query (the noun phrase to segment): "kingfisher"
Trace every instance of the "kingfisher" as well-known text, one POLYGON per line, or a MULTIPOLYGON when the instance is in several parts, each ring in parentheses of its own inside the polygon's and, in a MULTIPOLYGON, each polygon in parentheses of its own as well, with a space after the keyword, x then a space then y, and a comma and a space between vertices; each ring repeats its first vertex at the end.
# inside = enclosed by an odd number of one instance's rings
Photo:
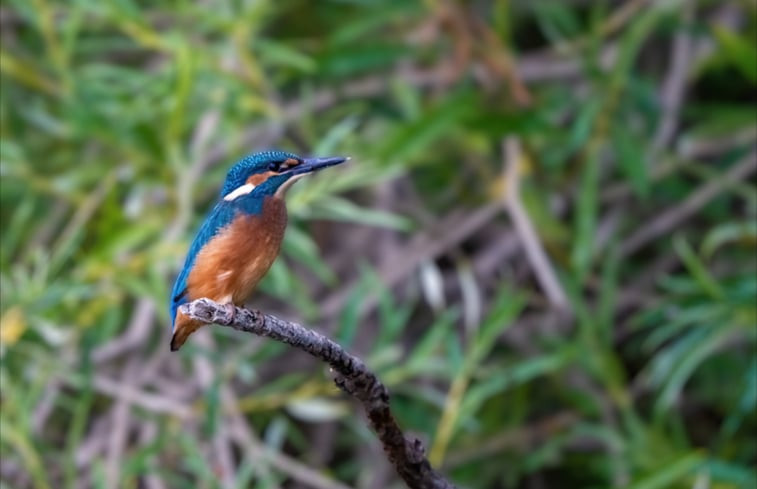
POLYGON ((198 231, 190 247, 183 267, 177 277, 171 294, 170 311, 172 326, 171 351, 177 351, 192 333, 205 324, 190 318, 178 311, 180 305, 201 298, 207 298, 231 308, 242 305, 269 269, 279 253, 287 222, 287 213, 284 198, 286 192, 295 181, 310 173, 345 162, 349 157, 303 158, 284 151, 266 151, 247 155, 230 168, 217 201, 198 231))

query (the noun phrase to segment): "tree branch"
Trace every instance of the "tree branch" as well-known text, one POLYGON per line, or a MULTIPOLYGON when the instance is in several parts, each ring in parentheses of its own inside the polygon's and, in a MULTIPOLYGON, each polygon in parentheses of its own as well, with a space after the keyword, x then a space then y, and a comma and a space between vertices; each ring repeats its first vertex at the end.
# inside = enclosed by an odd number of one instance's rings
POLYGON ((182 313, 194 319, 208 323, 213 323, 276 340, 297 348, 327 363, 336 372, 335 383, 340 389, 359 400, 363 405, 372 428, 376 433, 384 448, 389 460, 399 475, 411 489, 454 489, 453 485, 432 468, 425 455, 425 449, 419 439, 407 437, 402 432, 390 410, 388 390, 360 359, 348 353, 339 345, 325 336, 297 324, 255 311, 242 308, 230 308, 207 299, 199 299, 179 307, 182 313))

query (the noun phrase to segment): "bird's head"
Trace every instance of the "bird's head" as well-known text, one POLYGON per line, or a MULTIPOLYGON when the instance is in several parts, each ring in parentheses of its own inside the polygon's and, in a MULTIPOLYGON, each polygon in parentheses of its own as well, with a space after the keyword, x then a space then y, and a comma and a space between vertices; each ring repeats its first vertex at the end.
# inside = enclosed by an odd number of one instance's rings
POLYGON ((266 151, 248 155, 240 160, 229 170, 220 196, 227 201, 233 201, 254 191, 255 195, 264 196, 282 195, 294 182, 303 176, 326 167, 342 163, 349 159, 344 157, 306 158, 282 151, 266 151))

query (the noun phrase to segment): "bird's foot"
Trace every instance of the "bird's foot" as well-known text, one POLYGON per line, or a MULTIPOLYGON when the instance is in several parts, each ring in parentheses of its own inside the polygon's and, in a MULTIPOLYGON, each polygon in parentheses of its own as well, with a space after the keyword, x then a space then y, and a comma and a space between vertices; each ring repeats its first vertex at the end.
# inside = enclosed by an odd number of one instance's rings
POLYGON ((225 315, 224 322, 227 324, 231 324, 235 320, 236 314, 236 306, 232 303, 229 303, 225 304, 225 315))

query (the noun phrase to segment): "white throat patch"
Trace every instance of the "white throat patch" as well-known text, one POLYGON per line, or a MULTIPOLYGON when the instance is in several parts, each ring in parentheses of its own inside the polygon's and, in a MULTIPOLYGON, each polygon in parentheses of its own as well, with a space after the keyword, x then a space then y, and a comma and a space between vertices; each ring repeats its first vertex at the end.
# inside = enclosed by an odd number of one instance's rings
POLYGON ((252 192, 256 187, 255 185, 248 183, 235 189, 231 192, 224 196, 224 201, 233 201, 241 196, 246 195, 252 192))
POLYGON ((307 175, 308 174, 299 174, 291 177, 280 186, 276 191, 275 195, 279 197, 283 197, 287 191, 294 183, 307 175))

